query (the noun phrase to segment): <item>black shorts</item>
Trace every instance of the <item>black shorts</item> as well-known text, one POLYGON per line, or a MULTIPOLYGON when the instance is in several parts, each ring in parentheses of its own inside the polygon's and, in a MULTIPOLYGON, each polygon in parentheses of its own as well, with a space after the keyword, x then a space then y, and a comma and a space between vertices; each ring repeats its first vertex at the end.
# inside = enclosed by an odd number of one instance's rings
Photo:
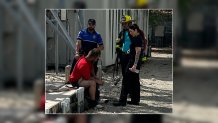
POLYGON ((78 88, 79 88, 79 86, 78 82, 74 82, 72 83, 71 83, 73 87, 78 88))

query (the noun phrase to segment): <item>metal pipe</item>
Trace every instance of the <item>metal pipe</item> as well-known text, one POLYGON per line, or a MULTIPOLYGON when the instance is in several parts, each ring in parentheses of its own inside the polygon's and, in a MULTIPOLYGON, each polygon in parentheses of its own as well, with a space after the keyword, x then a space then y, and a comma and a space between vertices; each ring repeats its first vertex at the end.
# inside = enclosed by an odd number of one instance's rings
POLYGON ((81 10, 78 10, 77 15, 78 20, 80 27, 80 29, 83 29, 84 27, 84 23, 82 23, 83 21, 82 22, 80 21, 85 19, 82 17, 81 10))
POLYGON ((71 49, 73 48, 73 52, 75 48, 74 44, 73 47, 71 47, 70 47, 71 45, 67 38, 63 33, 58 30, 56 26, 52 23, 48 17, 46 17, 46 22, 59 34, 65 41, 68 45, 71 49))
MULTIPOLYGON (((58 34, 56 30, 55 33, 55 71, 57 75, 58 73, 59 61, 59 57, 58 52, 59 54, 58 47, 58 34)), ((56 27, 58 31, 58 24, 56 21, 56 27)))
MULTIPOLYGON (((16 63, 17 73, 17 88, 19 92, 22 92, 23 88, 23 63, 22 65, 23 61, 23 49, 22 51, 23 47, 23 26, 21 25, 17 25, 18 28, 17 33, 17 41, 16 39, 17 43, 16 41, 17 45, 16 60, 17 65, 16 63)), ((22 13, 21 12, 19 7, 18 13, 22 13)))
POLYGON ((45 41, 44 37, 45 37, 43 32, 45 32, 39 28, 39 25, 28 9, 26 5, 24 4, 23 0, 18 0, 18 2, 17 2, 21 10, 21 13, 24 14, 27 20, 30 24, 30 25, 39 39, 39 41, 38 41, 41 46, 44 51, 45 49, 45 41))
MULTIPOLYGON (((65 28, 57 15, 58 14, 53 11, 55 10, 50 10, 55 19, 60 27, 60 28, 62 31, 64 35, 65 37, 66 35, 67 40, 64 41, 67 41, 69 43, 69 47, 73 49, 75 49, 75 45, 74 47, 72 40, 73 41, 72 39, 68 34, 65 28)), ((75 43, 75 42, 74 41, 74 43, 75 43)))

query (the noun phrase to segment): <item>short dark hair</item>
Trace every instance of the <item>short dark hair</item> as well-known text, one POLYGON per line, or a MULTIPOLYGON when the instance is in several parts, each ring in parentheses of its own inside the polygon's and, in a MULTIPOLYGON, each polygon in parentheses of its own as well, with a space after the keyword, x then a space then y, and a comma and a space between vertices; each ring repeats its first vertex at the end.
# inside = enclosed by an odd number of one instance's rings
POLYGON ((136 29, 139 31, 140 30, 138 25, 137 24, 133 24, 129 26, 129 29, 135 30, 136 29))
POLYGON ((91 50, 90 51, 88 54, 90 57, 99 57, 101 55, 101 51, 100 51, 95 48, 91 50))
POLYGON ((94 25, 96 25, 96 23, 95 19, 90 19, 89 18, 88 23, 90 23, 94 25))

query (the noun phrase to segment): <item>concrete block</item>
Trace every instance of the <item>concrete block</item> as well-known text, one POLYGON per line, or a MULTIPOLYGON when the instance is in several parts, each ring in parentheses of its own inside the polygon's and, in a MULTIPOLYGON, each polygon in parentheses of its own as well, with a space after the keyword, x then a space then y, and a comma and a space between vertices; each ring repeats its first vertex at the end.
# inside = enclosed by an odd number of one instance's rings
POLYGON ((61 111, 61 106, 59 101, 46 100, 45 109, 45 114, 51 114, 60 113, 61 111))
POLYGON ((71 112, 70 108, 71 110, 70 105, 70 98, 65 98, 61 103, 62 114, 63 113, 67 113, 71 112))
POLYGON ((81 87, 77 89, 73 89, 68 91, 62 92, 58 92, 46 93, 46 97, 45 112, 46 114, 57 113, 72 113, 83 112, 84 110, 84 87, 81 87))
POLYGON ((78 98, 77 105, 77 112, 79 112, 79 113, 84 111, 84 87, 79 87, 79 89, 77 89, 77 100, 78 98))

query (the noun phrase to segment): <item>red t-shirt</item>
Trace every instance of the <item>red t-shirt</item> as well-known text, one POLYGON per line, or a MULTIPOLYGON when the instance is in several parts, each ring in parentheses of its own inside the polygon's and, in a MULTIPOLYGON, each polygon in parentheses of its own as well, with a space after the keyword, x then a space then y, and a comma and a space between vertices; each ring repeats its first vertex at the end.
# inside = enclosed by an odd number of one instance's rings
POLYGON ((72 82, 76 82, 81 78, 82 78, 86 80, 89 80, 91 76, 92 64, 86 60, 86 59, 83 55, 77 62, 69 78, 69 82, 74 83, 72 82))

